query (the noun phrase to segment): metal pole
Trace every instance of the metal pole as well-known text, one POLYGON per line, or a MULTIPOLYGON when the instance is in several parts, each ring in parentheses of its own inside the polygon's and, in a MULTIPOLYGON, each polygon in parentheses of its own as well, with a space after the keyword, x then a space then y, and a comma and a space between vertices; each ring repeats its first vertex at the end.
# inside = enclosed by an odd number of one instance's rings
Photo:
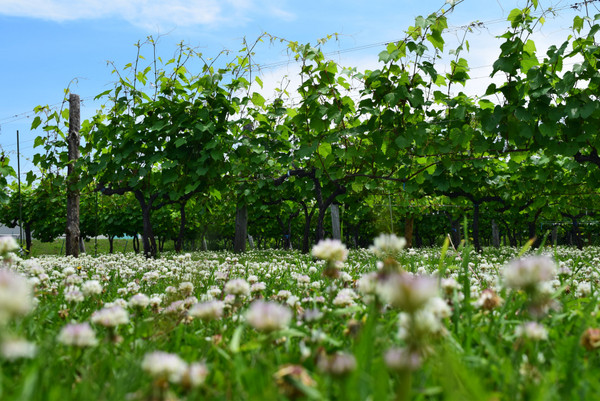
POLYGON ((390 233, 394 233, 393 218, 392 208, 391 195, 388 195, 389 199, 389 206, 390 218, 390 222, 391 228, 390 233))
POLYGON ((96 222, 95 237, 95 247, 94 256, 97 257, 98 243, 98 197, 98 193, 99 192, 95 191, 95 218, 96 222))
POLYGON ((18 186, 19 208, 19 238, 21 249, 23 246, 23 239, 22 218, 22 205, 21 190, 20 157, 20 141, 19 132, 17 129, 17 166, 18 186))
POLYGON ((79 145, 80 147, 80 97, 72 92, 69 96, 69 120, 68 143, 68 157, 69 163, 67 167, 67 204, 66 227, 66 256, 71 255, 75 257, 79 257, 80 249, 80 191, 76 187, 80 179, 79 171, 75 169, 75 164, 80 155, 79 145))

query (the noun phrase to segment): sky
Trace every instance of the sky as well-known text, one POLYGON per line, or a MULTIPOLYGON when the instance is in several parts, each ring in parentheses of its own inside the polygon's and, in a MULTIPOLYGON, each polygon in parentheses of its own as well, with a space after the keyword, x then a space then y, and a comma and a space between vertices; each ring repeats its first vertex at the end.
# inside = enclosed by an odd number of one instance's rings
MULTIPOLYGON (((33 155, 41 150, 33 147, 35 137, 42 134, 42 130, 31 130, 35 106, 46 105, 60 109, 67 86, 83 100, 81 108, 82 119, 92 117, 99 105, 92 97, 110 88, 116 79, 111 62, 119 69, 136 59, 136 42, 144 42, 150 36, 158 38, 157 53, 165 59, 171 58, 180 42, 194 47, 206 57, 214 57, 224 50, 232 50, 231 57, 241 48, 243 39, 253 42, 263 32, 292 41, 315 44, 318 39, 331 34, 338 34, 337 40, 330 40, 324 48, 326 55, 344 66, 355 67, 360 71, 378 68, 378 54, 385 49, 385 43, 400 40, 417 15, 426 16, 440 9, 451 7, 443 0, 303 0, 0 0, 0 148, 10 157, 12 166, 17 169, 17 129, 20 136, 21 175, 36 169, 32 162, 33 155)), ((475 21, 483 23, 466 36, 470 43, 470 52, 462 55, 470 62, 472 82, 463 90, 471 94, 483 93, 490 82, 491 65, 498 55, 500 42, 496 37, 507 31, 507 15, 513 8, 526 6, 526 0, 464 0, 456 5, 448 18, 450 29, 446 37, 446 53, 464 32, 463 27, 475 21)), ((542 9, 555 8, 556 12, 533 37, 540 51, 551 44, 560 45, 568 35, 574 13, 585 14, 585 0, 538 0, 542 9)), ((268 92, 279 85, 285 75, 293 81, 297 67, 287 54, 283 45, 264 43, 256 48, 255 61, 263 66, 260 75, 268 92)), ((591 15, 600 13, 598 0, 593 0, 588 6, 591 15)))

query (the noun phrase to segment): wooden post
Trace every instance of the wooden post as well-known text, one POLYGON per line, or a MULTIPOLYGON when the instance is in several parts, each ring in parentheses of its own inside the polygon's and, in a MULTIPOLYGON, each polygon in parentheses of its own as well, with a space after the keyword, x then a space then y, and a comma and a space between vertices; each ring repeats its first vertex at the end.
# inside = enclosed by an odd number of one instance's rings
MULTIPOLYGON (((22 250, 23 246, 23 229, 22 206, 21 182, 20 159, 20 143, 19 130, 17 130, 17 162, 18 170, 17 168, 18 187, 19 209, 19 244, 22 250)), ((29 254, 30 250, 28 246, 25 252, 29 254)))
POLYGON ((341 240, 340 214, 339 209, 339 205, 335 204, 331 204, 330 208, 332 224, 332 238, 334 239, 341 240))
POLYGON ((498 225, 494 219, 492 219, 492 246, 498 248, 500 245, 500 238, 499 229, 498 225))
POLYGON ((405 222, 405 231, 404 236, 406 240, 406 248, 411 248, 413 245, 413 235, 414 221, 414 217, 407 215, 405 222))
POLYGON ((238 207, 236 213, 235 229, 234 248, 234 252, 239 253, 246 251, 247 225, 248 219, 247 206, 238 207))
POLYGON ((67 213, 66 236, 66 255, 79 256, 80 235, 79 220, 79 211, 80 197, 79 190, 75 187, 79 180, 79 175, 75 169, 74 164, 79 157, 79 152, 80 138, 79 134, 80 128, 80 97, 75 94, 70 94, 69 99, 69 120, 68 147, 68 155, 69 163, 67 169, 67 213))

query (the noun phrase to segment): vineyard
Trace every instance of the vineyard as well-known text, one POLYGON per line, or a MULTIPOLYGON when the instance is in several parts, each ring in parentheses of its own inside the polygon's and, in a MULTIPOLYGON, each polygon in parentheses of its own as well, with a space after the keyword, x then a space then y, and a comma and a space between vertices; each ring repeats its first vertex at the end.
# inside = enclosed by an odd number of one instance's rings
POLYGON ((29 172, 23 184, 4 154, 0 160, 0 224, 24 230, 21 245, 5 237, 0 247, 4 266, 0 273, 0 399, 124 399, 133 400, 214 399, 532 400, 596 399, 600 391, 592 372, 598 367, 597 309, 600 158, 600 48, 596 37, 600 28, 600 14, 592 15, 592 1, 583 1, 565 40, 540 51, 531 37, 555 10, 531 0, 523 8, 510 11, 491 76, 502 79, 475 96, 462 91, 472 77, 466 54, 471 50, 468 39, 477 22, 465 27, 458 48, 447 48, 448 19, 459 0, 426 17, 417 17, 403 40, 387 44, 379 54, 379 68, 363 71, 331 61, 321 48, 336 35, 319 40, 315 46, 264 34, 252 42, 245 40, 239 53, 224 52, 211 58, 182 43, 169 61, 157 56, 157 39, 137 43, 134 61, 122 67, 113 64, 114 86, 94 98, 103 104, 92 117, 79 122, 79 97, 68 90, 61 110, 38 105, 32 127, 40 132, 33 161, 40 172, 29 172), (283 82, 273 96, 264 92, 256 55, 265 44, 282 46, 299 67, 298 77, 283 82), (32 241, 54 242, 65 234, 66 257, 31 257, 32 241), (85 239, 108 238, 109 255, 79 248, 85 239), (113 240, 127 238, 135 255, 113 248, 113 240))

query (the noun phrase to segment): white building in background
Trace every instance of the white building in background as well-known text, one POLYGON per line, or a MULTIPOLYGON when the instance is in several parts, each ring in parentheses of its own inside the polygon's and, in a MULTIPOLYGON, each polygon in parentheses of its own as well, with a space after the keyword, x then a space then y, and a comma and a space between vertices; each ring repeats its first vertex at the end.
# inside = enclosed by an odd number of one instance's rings
POLYGON ((14 237, 19 237, 19 226, 15 226, 14 228, 9 228, 5 226, 0 224, 0 236, 5 236, 10 235, 14 237))

